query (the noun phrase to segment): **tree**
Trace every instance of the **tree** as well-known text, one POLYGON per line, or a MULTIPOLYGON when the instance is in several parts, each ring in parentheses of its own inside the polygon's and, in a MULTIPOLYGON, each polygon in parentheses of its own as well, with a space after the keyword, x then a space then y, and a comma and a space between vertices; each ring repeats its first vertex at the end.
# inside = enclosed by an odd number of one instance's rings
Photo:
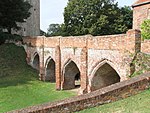
POLYGON ((50 24, 48 29, 47 36, 58 36, 62 35, 61 25, 59 24, 50 24))
POLYGON ((26 21, 25 20, 30 16, 29 8, 30 10, 31 6, 27 1, 23 0, 1 0, 0 3, 0 28, 4 29, 8 29, 7 30, 11 35, 11 31, 12 29, 17 30, 21 29, 20 28, 17 24, 18 22, 22 23, 26 21))
POLYGON ((118 20, 116 23, 117 24, 115 29, 117 34, 120 33, 126 33, 126 31, 129 31, 127 30, 132 29, 132 25, 133 15, 133 10, 132 12, 131 7, 127 6, 123 6, 125 7, 121 7, 120 10, 118 20))
POLYGON ((141 32, 143 40, 144 39, 150 39, 150 19, 148 19, 144 21, 141 26, 141 31, 143 32, 141 32))
POLYGON ((82 35, 86 34, 99 35, 114 34, 123 33, 127 31, 128 29, 132 28, 132 12, 131 8, 127 7, 121 8, 118 7, 118 4, 111 0, 70 0, 68 3, 67 7, 65 8, 64 15, 64 28, 65 34, 70 35, 82 35))

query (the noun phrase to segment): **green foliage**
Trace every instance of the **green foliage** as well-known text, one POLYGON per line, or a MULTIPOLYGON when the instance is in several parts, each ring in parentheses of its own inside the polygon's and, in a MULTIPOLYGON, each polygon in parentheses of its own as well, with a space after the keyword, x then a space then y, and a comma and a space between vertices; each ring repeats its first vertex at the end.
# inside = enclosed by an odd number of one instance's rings
POLYGON ((4 32, 0 32, 0 45, 5 43, 6 40, 11 41, 22 41, 22 37, 18 35, 13 34, 15 35, 13 35, 5 32, 4 34, 4 32))
POLYGON ((138 76, 142 74, 143 74, 144 70, 138 70, 140 71, 136 71, 128 77, 132 78, 138 76))
POLYGON ((6 39, 5 34, 2 32, 0 32, 0 45, 4 43, 5 43, 6 39))
POLYGON ((126 6, 121 8, 119 8, 117 3, 112 2, 112 0, 70 0, 68 3, 67 7, 65 8, 64 15, 64 27, 63 29, 65 33, 65 35, 82 35, 86 34, 99 35, 114 34, 123 33, 127 31, 128 29, 132 28, 132 12, 131 8, 126 6))
POLYGON ((60 25, 58 24, 50 24, 48 30, 47 35, 50 36, 55 36, 59 35, 60 27, 60 25))
POLYGON ((31 6, 27 1, 23 0, 1 0, 0 3, 0 28, 5 29, 7 29, 10 34, 11 34, 11 29, 17 30, 20 29, 20 28, 17 23, 18 22, 22 23, 26 21, 25 20, 30 16, 29 8, 30 10, 31 6))
POLYGON ((146 20, 142 23, 141 27, 141 31, 143 32, 141 32, 143 40, 144 39, 150 39, 150 19, 149 19, 147 20, 146 20))
POLYGON ((132 29, 132 25, 133 15, 132 17, 133 13, 133 12, 129 6, 123 6, 125 7, 121 7, 120 10, 120 14, 116 23, 116 28, 115 26, 116 33, 126 33, 126 31, 129 31, 127 30, 132 29))
POLYGON ((23 48, 24 47, 18 47, 13 44, 2 44, 4 45, 0 45, 0 113, 6 112, 11 110, 20 109, 26 107, 44 103, 58 100, 70 97, 76 95, 72 92, 68 91, 56 91, 55 89, 55 85, 54 83, 44 82, 38 80, 38 72, 27 65, 26 60, 26 54, 23 48))
POLYGON ((60 24, 50 24, 48 29, 47 36, 58 36, 62 35, 62 28, 60 24))
POLYGON ((150 55, 148 54, 142 53, 138 53, 135 57, 135 58, 132 63, 133 63, 133 64, 135 68, 135 72, 128 77, 133 77, 138 76, 142 74, 150 71, 150 55))

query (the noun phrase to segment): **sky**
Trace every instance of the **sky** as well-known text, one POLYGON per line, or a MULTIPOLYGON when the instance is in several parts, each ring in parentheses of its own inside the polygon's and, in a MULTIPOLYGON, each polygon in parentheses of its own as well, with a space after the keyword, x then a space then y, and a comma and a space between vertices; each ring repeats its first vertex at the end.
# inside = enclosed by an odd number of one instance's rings
MULTIPOLYGON (((50 24, 56 23, 60 24, 63 23, 63 17, 64 7, 68 6, 67 5, 68 0, 40 0, 41 4, 40 2, 40 19, 41 23, 40 21, 41 30, 45 31, 46 33, 47 31, 47 30, 50 24)), ((136 1, 138 0, 115 0, 118 2, 119 6, 123 6, 125 5, 130 6, 136 1)))

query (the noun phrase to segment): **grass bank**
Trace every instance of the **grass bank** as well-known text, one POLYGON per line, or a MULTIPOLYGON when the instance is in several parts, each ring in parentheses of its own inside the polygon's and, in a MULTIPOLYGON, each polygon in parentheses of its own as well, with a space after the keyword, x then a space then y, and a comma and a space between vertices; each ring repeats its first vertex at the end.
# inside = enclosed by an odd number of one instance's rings
POLYGON ((75 93, 70 91, 56 91, 55 88, 55 84, 52 83, 42 82, 38 80, 38 72, 27 65, 25 60, 26 56, 25 52, 23 48, 24 47, 18 47, 13 44, 3 44, 5 45, 0 45, 0 112, 6 112, 12 110, 18 109, 26 107, 43 103, 47 102, 54 101, 70 97, 75 95, 75 93))
POLYGON ((150 89, 148 90, 147 90, 141 93, 131 97, 118 101, 108 104, 103 105, 88 109, 78 112, 81 113, 150 113, 150 89))

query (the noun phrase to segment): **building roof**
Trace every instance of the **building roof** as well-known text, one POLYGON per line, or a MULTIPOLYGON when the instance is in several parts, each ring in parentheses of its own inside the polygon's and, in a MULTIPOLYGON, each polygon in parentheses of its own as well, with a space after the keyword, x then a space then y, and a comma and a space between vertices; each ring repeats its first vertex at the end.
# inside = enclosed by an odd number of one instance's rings
POLYGON ((132 7, 141 6, 142 5, 149 4, 150 2, 150 0, 139 0, 133 4, 132 7))

